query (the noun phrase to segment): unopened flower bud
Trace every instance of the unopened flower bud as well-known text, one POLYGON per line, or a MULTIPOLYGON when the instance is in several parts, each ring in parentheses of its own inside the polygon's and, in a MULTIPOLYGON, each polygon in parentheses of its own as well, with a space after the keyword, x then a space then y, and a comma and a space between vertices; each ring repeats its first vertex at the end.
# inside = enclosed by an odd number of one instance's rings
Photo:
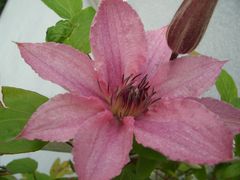
POLYGON ((184 54, 193 51, 199 43, 204 34, 206 30, 213 12, 218 0, 184 0, 182 4, 176 13, 168 29, 167 36, 167 41, 169 46, 173 51, 174 53, 179 54, 184 54))

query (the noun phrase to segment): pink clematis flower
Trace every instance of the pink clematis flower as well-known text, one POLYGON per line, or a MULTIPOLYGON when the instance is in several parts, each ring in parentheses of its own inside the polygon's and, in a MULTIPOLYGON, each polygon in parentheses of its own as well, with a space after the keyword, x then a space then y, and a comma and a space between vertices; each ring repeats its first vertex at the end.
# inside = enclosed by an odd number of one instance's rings
POLYGON ((32 116, 20 136, 31 140, 36 139, 64 142, 73 139, 73 153, 76 171, 80 180, 89 180, 96 179, 101 180, 110 179, 118 175, 125 164, 129 162, 129 153, 132 147, 133 136, 137 142, 162 153, 173 160, 183 161, 191 163, 210 164, 231 160, 232 156, 232 142, 234 134, 240 131, 240 111, 235 109, 228 105, 216 100, 208 99, 198 99, 198 97, 212 85, 220 72, 224 62, 205 56, 191 57, 182 57, 172 62, 168 62, 172 52, 168 47, 165 39, 166 27, 153 31, 146 32, 137 14, 127 3, 120 0, 103 0, 100 5, 91 29, 91 44, 94 60, 89 59, 86 55, 66 45, 53 43, 19 43, 18 45, 22 56, 29 65, 42 77, 60 85, 67 89, 69 93, 57 95, 41 106, 32 116))

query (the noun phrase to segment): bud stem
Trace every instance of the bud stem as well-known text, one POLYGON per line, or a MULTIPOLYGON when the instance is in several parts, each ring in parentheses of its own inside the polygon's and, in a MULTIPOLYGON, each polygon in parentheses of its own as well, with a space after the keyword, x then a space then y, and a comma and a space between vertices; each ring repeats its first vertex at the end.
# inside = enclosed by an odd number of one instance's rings
POLYGON ((176 59, 178 55, 178 53, 172 52, 170 59, 170 61, 172 61, 176 59))

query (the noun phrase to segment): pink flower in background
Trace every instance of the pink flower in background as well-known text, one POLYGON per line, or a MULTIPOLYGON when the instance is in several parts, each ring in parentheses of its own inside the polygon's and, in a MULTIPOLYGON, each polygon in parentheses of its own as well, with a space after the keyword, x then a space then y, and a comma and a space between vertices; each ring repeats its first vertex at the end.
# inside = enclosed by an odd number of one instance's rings
POLYGON ((69 93, 57 95, 44 104, 34 113, 20 136, 31 140, 36 139, 64 142, 73 139, 73 153, 76 171, 80 179, 85 180, 99 179, 98 180, 110 179, 118 175, 125 164, 129 162, 129 153, 132 147, 133 135, 137 142, 162 153, 172 159, 191 163, 210 164, 231 160, 232 156, 232 142, 234 134, 240 131, 240 111, 233 108, 229 105, 213 99, 201 99, 197 98, 211 86, 220 72, 224 62, 205 56, 189 57, 183 57, 169 63, 172 51, 168 48, 165 37, 166 28, 145 32, 143 25, 135 11, 125 2, 121 0, 102 0, 91 29, 91 44, 94 61, 84 54, 66 45, 53 43, 19 43, 18 45, 22 56, 29 65, 42 77, 60 85, 67 89, 69 93))

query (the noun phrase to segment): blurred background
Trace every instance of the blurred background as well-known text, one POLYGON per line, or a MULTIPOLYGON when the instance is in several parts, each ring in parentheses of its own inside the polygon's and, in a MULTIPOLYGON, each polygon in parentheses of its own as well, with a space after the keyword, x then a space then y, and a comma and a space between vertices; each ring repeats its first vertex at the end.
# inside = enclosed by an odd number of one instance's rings
MULTIPOLYGON (((59 93, 64 91, 61 87, 41 79, 28 65, 24 63, 15 44, 11 41, 22 42, 44 42, 47 28, 54 25, 61 18, 39 0, 0 0, 0 12, 3 8, 0 18, 0 86, 13 86, 38 92, 46 96, 51 97, 59 93), (4 3, 6 4, 3 10, 4 3)), ((240 0, 220 0, 219 1, 208 29, 203 39, 197 49, 197 51, 203 54, 217 58, 221 60, 230 60, 224 67, 233 77, 240 89, 240 41, 240 0)), ((179 6, 182 0, 152 0, 148 1, 144 0, 127 0, 139 14, 145 26, 145 30, 156 29, 168 24, 179 6)), ((36 159, 39 163, 38 171, 42 172, 48 172, 53 161, 58 157, 64 160, 70 159, 71 155, 67 153, 57 153, 45 151, 16 155, 8 155, 0 156, 0 166, 5 164, 13 159, 24 157, 30 157, 36 159)), ((84 0, 84 7, 92 4, 96 6, 97 0, 84 0)), ((215 88, 213 87, 206 95, 218 98, 215 88)))

